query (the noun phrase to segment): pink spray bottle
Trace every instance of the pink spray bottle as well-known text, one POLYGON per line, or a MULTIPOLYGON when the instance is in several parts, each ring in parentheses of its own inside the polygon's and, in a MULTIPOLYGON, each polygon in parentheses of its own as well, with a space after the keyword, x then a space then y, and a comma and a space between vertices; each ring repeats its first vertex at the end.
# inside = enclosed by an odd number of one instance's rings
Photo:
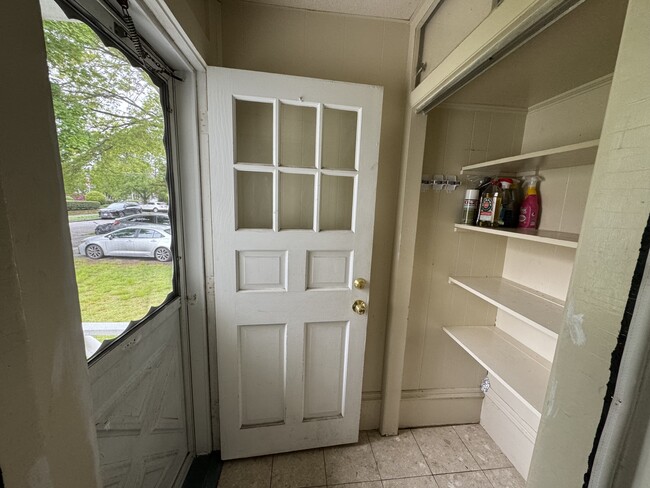
POLYGON ((538 176, 525 176, 523 185, 525 189, 525 197, 521 205, 520 210, 519 221, 518 228, 535 229, 538 227, 538 220, 540 208, 539 196, 537 192, 537 183, 542 179, 538 176))

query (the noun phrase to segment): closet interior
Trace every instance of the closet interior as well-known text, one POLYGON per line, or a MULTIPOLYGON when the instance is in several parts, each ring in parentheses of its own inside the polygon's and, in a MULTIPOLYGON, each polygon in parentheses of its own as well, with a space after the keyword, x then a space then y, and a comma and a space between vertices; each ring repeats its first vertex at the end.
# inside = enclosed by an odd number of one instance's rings
MULTIPOLYGON (((428 179, 436 175, 459 177, 463 185, 453 191, 423 189, 420 200, 404 379, 404 390, 433 388, 461 390, 475 388, 483 382, 485 394, 476 411, 468 414, 467 421, 479 421, 523 476, 527 475, 543 408, 553 410, 553 385, 548 383, 557 339, 561 331, 575 254, 580 245, 580 231, 609 94, 627 3, 623 1, 589 0, 565 15, 428 113, 423 176, 428 179), (538 231, 459 225, 464 195, 482 176, 519 178, 538 175, 541 208, 538 231)), ((580 342, 586 338, 570 330, 572 341, 580 342)), ((593 195, 589 204, 599 204, 593 195)))

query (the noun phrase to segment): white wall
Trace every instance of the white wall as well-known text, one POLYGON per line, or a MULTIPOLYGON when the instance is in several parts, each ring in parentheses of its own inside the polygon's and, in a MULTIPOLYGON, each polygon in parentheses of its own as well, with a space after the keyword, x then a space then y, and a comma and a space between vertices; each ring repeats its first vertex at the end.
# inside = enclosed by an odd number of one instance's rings
POLYGON ((650 61, 646 48, 650 40, 650 6, 646 0, 630 0, 629 6, 590 190, 565 311, 564 328, 560 336, 528 482, 530 488, 582 486, 603 404, 612 352, 615 345, 628 295, 641 237, 650 209, 650 61))
POLYGON ((527 117, 522 144, 522 153, 537 151, 553 147, 594 140, 600 137, 611 86, 611 74, 563 93, 538 104, 531 106, 527 117))
POLYGON ((0 465, 6 487, 99 487, 97 443, 91 413, 91 400, 62 179, 58 154, 39 5, 37 0, 28 0, 14 5, 0 16, 0 62, 5 70, 0 93, 0 254, 0 421, 0 465))

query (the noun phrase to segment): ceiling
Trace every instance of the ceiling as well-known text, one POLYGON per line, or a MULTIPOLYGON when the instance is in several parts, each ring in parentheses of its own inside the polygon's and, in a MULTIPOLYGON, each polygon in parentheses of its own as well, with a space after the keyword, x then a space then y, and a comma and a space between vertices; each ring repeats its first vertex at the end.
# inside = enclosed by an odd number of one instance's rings
POLYGON ((449 102, 497 105, 526 108, 606 75, 614 71, 628 0, 589 0, 570 12, 467 85, 450 98, 449 102))
POLYGON ((417 9, 422 4, 423 0, 251 0, 255 3, 303 9, 316 11, 347 14, 401 20, 409 20, 417 9))

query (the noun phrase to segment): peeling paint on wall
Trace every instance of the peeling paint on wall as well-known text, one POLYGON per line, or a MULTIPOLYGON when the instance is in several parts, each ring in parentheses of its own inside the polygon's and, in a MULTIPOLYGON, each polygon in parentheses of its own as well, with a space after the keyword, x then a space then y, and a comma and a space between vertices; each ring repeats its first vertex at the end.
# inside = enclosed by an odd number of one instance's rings
POLYGON ((577 346, 582 346, 586 344, 587 340, 583 325, 584 318, 584 314, 580 313, 580 314, 574 312, 574 305, 572 299, 567 305, 566 324, 573 344, 577 346))
POLYGON ((548 399, 546 404, 545 415, 549 417, 554 417, 557 413, 556 401, 557 381, 553 379, 549 385, 547 395, 548 395, 548 399))

